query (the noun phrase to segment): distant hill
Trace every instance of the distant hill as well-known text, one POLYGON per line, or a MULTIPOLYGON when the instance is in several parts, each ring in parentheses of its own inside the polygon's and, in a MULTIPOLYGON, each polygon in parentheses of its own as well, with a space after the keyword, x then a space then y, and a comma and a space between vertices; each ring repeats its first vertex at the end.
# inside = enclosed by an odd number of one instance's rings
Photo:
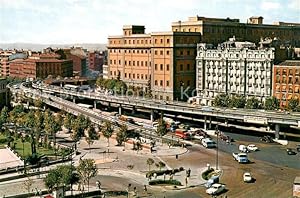
POLYGON ((76 47, 83 47, 83 48, 88 50, 89 51, 98 50, 102 51, 107 49, 106 46, 106 44, 101 44, 87 43, 69 44, 43 44, 25 43, 0 43, 0 49, 26 49, 36 51, 40 51, 48 47, 57 48, 68 48, 73 46, 76 47))

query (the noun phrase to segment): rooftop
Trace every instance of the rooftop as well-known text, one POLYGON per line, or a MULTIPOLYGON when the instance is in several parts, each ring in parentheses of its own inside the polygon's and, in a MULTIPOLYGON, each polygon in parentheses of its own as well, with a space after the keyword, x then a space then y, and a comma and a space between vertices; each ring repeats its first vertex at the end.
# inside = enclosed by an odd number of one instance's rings
POLYGON ((285 60, 287 61, 282 62, 279 64, 277 65, 284 66, 300 66, 300 60, 285 60))

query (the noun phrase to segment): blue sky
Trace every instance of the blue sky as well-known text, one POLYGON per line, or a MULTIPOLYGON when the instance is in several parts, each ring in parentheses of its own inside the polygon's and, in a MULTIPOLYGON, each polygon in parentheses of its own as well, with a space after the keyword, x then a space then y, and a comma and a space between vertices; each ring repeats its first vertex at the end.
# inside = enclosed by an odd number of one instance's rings
POLYGON ((264 23, 272 23, 276 21, 296 22, 300 23, 300 0, 0 0, 0 42, 25 42, 51 44, 66 43, 106 43, 108 35, 118 35, 122 33, 122 25, 127 24, 146 25, 146 32, 159 31, 167 31, 171 30, 171 22, 187 20, 188 17, 197 15, 206 17, 239 18, 242 22, 246 22, 247 18, 260 15, 264 17, 264 23))

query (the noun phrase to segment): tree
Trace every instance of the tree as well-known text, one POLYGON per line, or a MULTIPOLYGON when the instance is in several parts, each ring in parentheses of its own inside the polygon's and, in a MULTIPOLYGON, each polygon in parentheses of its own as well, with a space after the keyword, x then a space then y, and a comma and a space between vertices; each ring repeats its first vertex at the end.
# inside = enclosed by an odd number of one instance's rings
POLYGON ((79 115, 74 121, 73 123, 72 121, 72 128, 73 130, 72 139, 77 142, 80 138, 84 136, 84 132, 86 128, 87 129, 90 126, 91 122, 89 118, 84 117, 83 115, 79 115))
POLYGON ((246 103, 246 98, 244 96, 240 95, 235 95, 231 97, 229 101, 229 107, 234 108, 232 107, 239 108, 244 108, 246 103))
POLYGON ((152 96, 151 81, 151 76, 150 76, 147 82, 146 95, 146 97, 150 98, 151 100, 152 96))
POLYGON ((9 113, 8 109, 6 106, 2 108, 0 115, 0 131, 1 131, 3 124, 7 122, 9 113))
POLYGON ((114 90, 115 90, 117 94, 122 94, 126 93, 127 89, 127 87, 126 83, 121 80, 118 80, 115 84, 114 90))
POLYGON ((148 158, 147 160, 147 164, 149 167, 149 172, 151 167, 155 162, 152 158, 148 158))
POLYGON ((90 145, 93 144, 94 140, 100 139, 98 138, 100 137, 96 134, 95 127, 91 125, 91 126, 88 127, 87 132, 87 137, 85 137, 86 141, 87 142, 89 146, 89 151, 90 149, 90 145))
POLYGON ((68 131, 69 132, 71 131, 72 127, 72 123, 74 120, 74 116, 72 114, 68 113, 67 113, 63 120, 63 124, 64 126, 68 131))
POLYGON ((224 94, 220 94, 216 96, 213 101, 213 106, 218 107, 228 107, 230 103, 230 97, 228 95, 224 94))
POLYGON ((76 173, 73 172, 73 166, 66 165, 62 165, 55 168, 56 169, 51 169, 48 174, 44 180, 46 187, 50 190, 56 189, 63 186, 68 186, 68 185, 76 183, 78 181, 78 177, 76 173))
MULTIPOLYGON (((35 119, 35 115, 34 111, 30 110, 26 115, 25 126, 32 129, 35 127, 35 123, 36 123, 35 119)), ((32 155, 36 153, 36 146, 35 135, 34 130, 31 130, 30 133, 30 137, 31 149, 31 153, 32 155)))
POLYGON ((246 103, 245 108, 250 109, 258 109, 260 108, 260 104, 259 100, 255 97, 251 97, 247 99, 246 103))
POLYGON ((288 103, 288 108, 287 106, 288 110, 294 111, 298 111, 299 107, 299 99, 293 98, 289 100, 288 103))
POLYGON ((161 161, 159 161, 159 162, 155 164, 157 168, 161 169, 160 170, 166 166, 166 164, 161 161))
POLYGON ((77 170, 79 177, 80 180, 83 185, 87 184, 88 186, 88 192, 89 190, 89 182, 91 178, 97 175, 97 170, 95 162, 93 159, 85 159, 81 160, 78 167, 77 166, 77 170))
MULTIPOLYGON (((123 142, 126 142, 128 134, 128 129, 127 125, 123 124, 125 125, 121 125, 121 126, 118 133, 117 134, 116 139, 119 147, 120 146, 121 146, 123 142)), ((125 145, 124 146, 125 148, 125 145)))
POLYGON ((274 110, 279 109, 279 100, 275 97, 274 96, 266 98, 264 107, 265 107, 266 110, 274 110))
POLYGON ((157 135, 161 137, 161 141, 162 139, 162 137, 167 134, 167 131, 166 124, 162 117, 161 117, 158 122, 158 126, 156 131, 157 135))
POLYGON ((104 127, 102 129, 102 134, 103 134, 105 138, 107 138, 108 146, 109 148, 109 138, 111 137, 114 130, 113 131, 113 127, 111 123, 112 122, 106 121, 104 123, 104 127))

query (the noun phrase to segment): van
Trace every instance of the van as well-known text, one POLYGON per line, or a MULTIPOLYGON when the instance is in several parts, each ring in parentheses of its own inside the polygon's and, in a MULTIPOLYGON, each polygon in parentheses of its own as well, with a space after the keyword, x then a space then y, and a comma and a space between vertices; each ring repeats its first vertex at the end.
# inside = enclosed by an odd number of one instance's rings
POLYGON ((215 148, 216 147, 216 143, 211 139, 209 138, 205 138, 203 139, 202 140, 202 145, 207 148, 215 148))
POLYGON ((239 151, 244 152, 244 153, 248 152, 248 149, 246 145, 239 145, 239 151))

